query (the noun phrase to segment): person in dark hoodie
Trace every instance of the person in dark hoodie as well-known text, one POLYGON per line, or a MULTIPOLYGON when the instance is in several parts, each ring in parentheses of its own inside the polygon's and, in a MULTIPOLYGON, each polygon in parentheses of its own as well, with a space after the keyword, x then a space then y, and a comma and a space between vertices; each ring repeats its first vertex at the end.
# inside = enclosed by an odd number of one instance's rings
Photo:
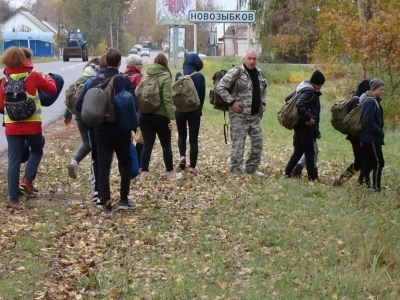
POLYGON ((384 126, 383 111, 381 104, 381 98, 385 91, 384 82, 378 78, 374 78, 369 82, 370 89, 365 94, 361 96, 360 100, 363 104, 362 109, 363 128, 359 140, 365 152, 365 164, 362 172, 365 177, 367 186, 371 188, 370 177, 371 170, 373 177, 372 187, 376 193, 381 191, 381 176, 385 161, 383 156, 382 145, 384 145, 384 133, 383 128, 384 126))
POLYGON ((294 92, 284 100, 287 101, 296 93, 300 93, 296 103, 299 116, 299 122, 294 128, 294 134, 293 139, 294 151, 285 169, 285 176, 291 178, 292 176, 292 171, 304 153, 306 161, 306 166, 308 178, 311 182, 318 179, 318 169, 315 164, 315 139, 321 137, 321 134, 319 130, 319 121, 321 108, 320 103, 321 90, 322 86, 325 82, 325 78, 321 71, 315 70, 309 81, 307 80, 300 83, 294 92))
MULTIPOLYGON (((196 164, 197 166, 198 150, 198 139, 203 106, 205 98, 206 88, 205 78, 203 74, 198 73, 203 67, 203 63, 200 57, 195 53, 191 53, 186 56, 183 65, 183 75, 190 75, 196 73, 191 76, 200 100, 200 104, 196 111, 183 113, 181 112, 175 111, 175 116, 178 133, 178 145, 180 156, 180 166, 181 170, 185 170, 186 166, 186 155, 187 127, 189 131, 190 159, 188 172, 195 173, 197 172, 196 164)), ((182 73, 178 72, 175 77, 175 80, 182 76, 182 73)))
MULTIPOLYGON (((335 186, 339 186, 343 184, 344 181, 352 177, 356 172, 360 171, 359 179, 358 180, 361 184, 364 180, 363 170, 365 162, 365 153, 364 148, 360 146, 359 138, 348 134, 345 138, 351 143, 354 157, 354 161, 346 169, 334 183, 335 186)), ((347 114, 353 109, 360 103, 360 99, 365 97, 363 95, 370 89, 370 85, 369 87, 370 80, 364 80, 360 82, 356 91, 350 100, 347 106, 347 114)))
MULTIPOLYGON (((120 199, 118 207, 121 210, 135 209, 135 205, 129 202, 128 198, 130 187, 132 159, 130 150, 131 142, 131 131, 121 131, 118 127, 117 122, 103 123, 103 124, 94 127, 94 137, 97 151, 99 188, 100 201, 96 205, 106 211, 111 211, 112 207, 111 203, 110 186, 110 171, 114 150, 118 160, 118 166, 121 179, 120 186, 120 199)), ((110 48, 106 54, 106 58, 107 68, 103 69, 102 73, 106 79, 119 74, 119 68, 121 64, 122 53, 118 49, 110 48)), ((124 89, 129 92, 135 97, 135 92, 131 81, 125 76, 120 75, 115 78, 114 83, 115 93, 117 94, 124 89)), ((75 107, 80 113, 86 92, 91 88, 95 87, 102 82, 103 76, 98 76, 91 81, 89 85, 84 87, 82 92, 77 101, 75 107)), ((135 113, 132 117, 136 122, 137 128, 137 117, 135 113)))

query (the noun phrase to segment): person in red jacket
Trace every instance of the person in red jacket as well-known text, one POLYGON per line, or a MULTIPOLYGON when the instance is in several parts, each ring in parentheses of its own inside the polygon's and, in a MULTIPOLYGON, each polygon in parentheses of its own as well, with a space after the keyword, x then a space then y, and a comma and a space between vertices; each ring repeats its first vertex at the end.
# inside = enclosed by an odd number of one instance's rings
POLYGON ((28 59, 21 48, 17 47, 10 47, 4 53, 2 57, 2 63, 5 67, 4 72, 5 75, 1 81, 0 86, 0 112, 4 112, 4 119, 5 133, 8 144, 8 171, 7 175, 9 199, 11 205, 15 205, 20 204, 19 197, 19 180, 20 166, 22 158, 25 140, 29 144, 31 151, 28 161, 26 165, 24 177, 21 184, 27 194, 33 194, 33 184, 43 153, 41 109, 40 100, 38 96, 38 89, 48 94, 55 94, 57 90, 54 80, 48 74, 34 71, 32 62, 28 59), (5 105, 6 95, 3 90, 8 76, 15 80, 25 77, 24 86, 26 93, 35 100, 36 110, 32 116, 27 119, 19 121, 12 121, 8 115, 5 105))
MULTIPOLYGON (((133 86, 135 90, 137 86, 140 82, 143 75, 141 72, 143 68, 143 63, 142 58, 138 55, 132 54, 127 57, 126 62, 126 68, 123 74, 128 77, 131 81, 133 85, 133 86)), ((141 167, 140 164, 140 159, 143 148, 143 143, 137 140, 136 143, 136 147, 139 164, 139 168, 141 167)), ((135 103, 136 110, 138 109, 138 105, 136 100, 135 103)))

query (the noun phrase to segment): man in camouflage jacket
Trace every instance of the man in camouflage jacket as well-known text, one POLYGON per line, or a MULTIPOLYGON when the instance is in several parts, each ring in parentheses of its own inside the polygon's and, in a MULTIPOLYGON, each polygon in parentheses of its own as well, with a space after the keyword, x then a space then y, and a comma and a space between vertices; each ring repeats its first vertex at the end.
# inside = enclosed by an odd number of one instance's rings
POLYGON ((228 103, 231 128, 231 138, 232 142, 231 155, 231 162, 230 169, 231 173, 240 173, 244 172, 261 177, 265 175, 257 170, 260 163, 263 144, 262 130, 260 121, 266 105, 266 92, 267 82, 261 70, 256 67, 258 54, 254 51, 250 50, 245 53, 243 60, 243 64, 228 71, 218 84, 215 91, 228 103), (251 144, 249 150, 248 157, 244 166, 243 161, 244 151, 247 134, 249 135, 251 144))

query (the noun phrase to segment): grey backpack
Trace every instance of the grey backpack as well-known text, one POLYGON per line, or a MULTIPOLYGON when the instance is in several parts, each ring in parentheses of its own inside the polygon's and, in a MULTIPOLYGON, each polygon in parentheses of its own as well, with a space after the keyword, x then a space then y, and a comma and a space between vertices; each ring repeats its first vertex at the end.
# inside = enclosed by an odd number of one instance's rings
POLYGON ((86 93, 82 104, 81 115, 82 121, 89 126, 98 126, 104 123, 114 122, 117 120, 116 115, 114 104, 115 91, 114 82, 116 77, 121 75, 117 74, 110 78, 104 78, 104 74, 99 77, 103 76, 103 81, 95 87, 89 89, 86 93))

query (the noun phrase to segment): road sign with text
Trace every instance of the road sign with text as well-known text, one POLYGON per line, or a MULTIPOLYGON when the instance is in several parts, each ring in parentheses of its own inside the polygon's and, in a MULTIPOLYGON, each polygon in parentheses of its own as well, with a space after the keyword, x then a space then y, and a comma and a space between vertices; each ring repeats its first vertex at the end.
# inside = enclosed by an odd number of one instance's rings
POLYGON ((254 23, 255 21, 256 12, 252 10, 250 11, 241 11, 213 10, 209 11, 205 10, 190 10, 188 16, 189 22, 194 23, 254 23))

